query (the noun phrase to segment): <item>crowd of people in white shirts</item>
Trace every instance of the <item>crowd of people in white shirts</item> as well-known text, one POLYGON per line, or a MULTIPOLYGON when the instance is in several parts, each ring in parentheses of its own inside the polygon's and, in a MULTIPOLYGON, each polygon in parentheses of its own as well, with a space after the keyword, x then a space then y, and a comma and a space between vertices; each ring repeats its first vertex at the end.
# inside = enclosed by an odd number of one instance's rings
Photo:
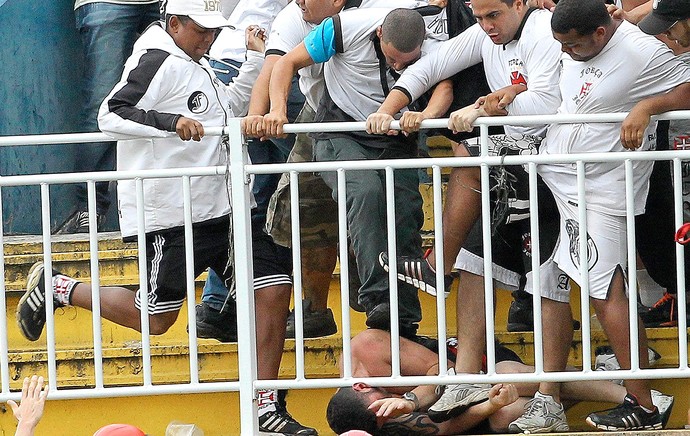
MULTIPOLYGON (((248 147, 269 150, 259 163, 417 158, 419 126, 424 119, 449 117, 448 129, 439 132, 454 141, 455 156, 477 156, 475 120, 482 116, 631 112, 623 123, 585 123, 506 127, 490 136, 490 154, 558 154, 656 149, 658 124, 649 117, 662 112, 690 107, 690 68, 653 34, 665 34, 682 47, 690 46, 690 8, 681 0, 664 0, 605 5, 603 0, 560 0, 556 6, 547 1, 505 0, 438 1, 406 0, 348 0, 240 1, 227 21, 218 1, 162 0, 161 21, 150 26, 135 45, 121 80, 101 105, 99 128, 118 139, 118 170, 226 164, 228 141, 204 135, 204 126, 224 125, 229 117, 245 115, 242 133, 257 140, 248 147), (366 132, 301 134, 284 143, 283 125, 295 121, 366 121, 366 132), (405 135, 389 130, 394 119, 399 119, 405 135), (174 130, 180 139, 164 136, 174 130)), ((438 343, 416 335, 422 313, 417 290, 433 294, 449 290, 451 269, 462 270, 457 297, 457 343, 448 344, 455 374, 477 374, 485 370, 486 335, 485 324, 479 168, 468 167, 451 170, 443 218, 443 265, 437 265, 433 250, 422 255, 420 230, 423 219, 417 169, 394 171, 397 259, 387 257, 385 173, 372 169, 345 172, 347 223, 356 293, 351 305, 366 314, 367 330, 353 338, 353 376, 390 375, 390 313, 388 270, 391 261, 397 263, 401 370, 404 375, 437 374, 438 343), (437 283, 436 267, 443 268, 444 283, 437 283)), ((433 386, 382 389, 360 383, 338 390, 326 413, 333 431, 364 430, 372 434, 453 434, 469 432, 561 432, 569 429, 563 406, 582 399, 615 402, 616 407, 588 415, 587 423, 606 432, 665 427, 673 398, 650 389, 648 380, 626 380, 623 386, 602 382, 519 384, 453 384, 440 391, 433 386)), ((585 164, 588 254, 580 254, 577 167, 569 164, 539 164, 540 266, 545 371, 566 371, 573 332, 569 282, 583 285, 579 263, 587 258, 590 300, 622 369, 630 367, 631 353, 638 353, 641 368, 649 365, 645 329, 639 330, 639 350, 630 350, 626 267, 625 168, 619 163, 585 164)), ((126 288, 101 287, 101 314, 112 321, 139 331, 141 306, 148 306, 151 334, 163 334, 175 322, 185 296, 183 205, 176 181, 144 181, 148 302, 126 288)), ((289 179, 273 177, 256 186, 252 230, 259 379, 277 379, 285 337, 294 337, 294 313, 289 312, 292 267, 289 248, 275 242, 289 240, 289 203, 284 198, 289 179)), ((210 267, 216 277, 197 310, 198 335, 228 341, 236 338, 231 230, 226 181, 204 176, 192 182, 195 275, 210 267)), ((337 175, 326 172, 300 176, 300 207, 304 239, 305 337, 334 333, 336 327, 326 303, 337 247, 337 175)), ((523 248, 529 239, 529 218, 527 176, 522 166, 491 169, 494 278, 499 286, 533 293, 530 253, 523 248)), ((16 311, 21 332, 31 341, 40 338, 45 321, 43 263, 32 267, 26 292, 16 311)), ((260 430, 280 434, 317 434, 291 417, 279 392, 269 389, 258 392, 260 430)), ((91 285, 54 271, 52 283, 55 308, 70 305, 91 309, 91 285)), ((137 238, 134 181, 120 181, 118 190, 121 225, 124 238, 137 238)), ((642 215, 656 191, 650 185, 654 162, 634 161, 635 215, 642 215)), ((512 351, 496 344, 498 372, 531 372, 512 351)), ((673 251, 663 254, 674 265, 673 251)))

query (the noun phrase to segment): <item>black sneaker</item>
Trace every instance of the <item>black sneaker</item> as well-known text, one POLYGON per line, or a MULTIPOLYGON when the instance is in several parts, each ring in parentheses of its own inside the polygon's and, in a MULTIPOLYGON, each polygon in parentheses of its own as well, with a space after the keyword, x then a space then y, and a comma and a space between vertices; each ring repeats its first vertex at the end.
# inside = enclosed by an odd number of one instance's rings
MULTIPOLYGON (((430 254, 428 250, 424 257, 417 258, 413 257, 401 256, 397 256, 397 271, 398 280, 410 284, 427 293, 433 296, 437 296, 436 277, 436 273, 425 258, 430 254)), ((387 252, 381 252, 379 255, 379 263, 387 273, 389 270, 389 261, 387 252)), ((450 293, 450 289, 453 279, 451 275, 446 275, 444 278, 444 292, 446 298, 450 293)))
MULTIPOLYGON (((645 311, 640 312, 640 317, 646 327, 676 327, 678 324, 678 316, 677 299, 676 295, 665 292, 661 298, 650 308, 645 311)), ((687 309, 686 311, 686 318, 687 316, 687 309)))
MULTIPOLYGON (((532 295, 523 290, 513 291, 512 295, 514 299, 509 308, 507 323, 507 332, 526 332, 533 331, 534 327, 533 312, 533 306, 532 295)), ((579 330, 581 326, 580 322, 577 320, 573 320, 573 330, 579 330)))
MULTIPOLYGON (((337 327, 332 310, 329 307, 322 311, 317 311, 311 310, 311 301, 308 299, 303 299, 303 330, 304 338, 315 338, 328 336, 337 333, 337 327)), ((287 317, 286 338, 294 339, 295 335, 295 312, 294 308, 287 317)))
POLYGON ((204 338, 215 339, 221 342, 237 342, 237 329, 236 318, 231 311, 219 311, 202 302, 196 306, 196 316, 197 338, 204 338))
POLYGON ((632 394, 627 394, 622 404, 614 408, 592 413, 586 418, 586 422, 596 428, 607 431, 651 430, 658 430, 663 428, 662 418, 656 406, 652 412, 646 412, 639 404, 636 398, 632 394))
POLYGON ((382 302, 371 306, 366 311, 366 320, 365 324, 370 328, 390 331, 390 304, 387 302, 382 302))
POLYGON ((533 316, 532 297, 529 293, 519 290, 512 292, 513 300, 509 308, 507 323, 507 332, 522 332, 533 331, 533 316))
MULTIPOLYGON (((27 276, 27 280, 26 291, 19 301, 16 310, 16 317, 18 326, 23 336, 29 340, 34 341, 38 340, 42 333, 46 320, 45 297, 44 272, 44 266, 43 262, 36 262, 31 268, 27 276)), ((54 310, 64 306, 54 296, 53 299, 54 310)), ((53 276, 59 273, 53 269, 53 276)))
POLYGON ((316 429, 304 426, 294 419, 287 410, 277 405, 277 410, 264 413, 263 415, 259 417, 259 432, 266 433, 277 435, 318 435, 316 429))
MULTIPOLYGON (((88 211, 83 211, 77 210, 71 215, 51 233, 56 234, 64 234, 87 233, 89 232, 89 215, 88 211)), ((105 221, 105 215, 97 215, 97 231, 102 231, 105 221)))
MULTIPOLYGON (((390 325, 391 320, 390 315, 390 304, 387 300, 379 303, 370 305, 365 305, 367 317, 365 323, 369 328, 390 331, 391 326, 390 325)), ((417 336, 418 324, 410 324, 399 322, 399 335, 408 339, 414 340, 417 336)))

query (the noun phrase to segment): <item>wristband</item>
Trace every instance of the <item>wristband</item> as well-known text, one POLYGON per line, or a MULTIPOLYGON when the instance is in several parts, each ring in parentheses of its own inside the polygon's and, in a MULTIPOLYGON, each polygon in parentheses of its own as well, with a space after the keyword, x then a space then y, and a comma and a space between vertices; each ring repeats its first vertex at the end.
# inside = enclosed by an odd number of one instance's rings
POLYGON ((403 400, 404 399, 413 402, 414 406, 414 410, 412 411, 417 411, 419 408, 419 402, 418 398, 416 394, 410 391, 406 392, 402 395, 403 400))

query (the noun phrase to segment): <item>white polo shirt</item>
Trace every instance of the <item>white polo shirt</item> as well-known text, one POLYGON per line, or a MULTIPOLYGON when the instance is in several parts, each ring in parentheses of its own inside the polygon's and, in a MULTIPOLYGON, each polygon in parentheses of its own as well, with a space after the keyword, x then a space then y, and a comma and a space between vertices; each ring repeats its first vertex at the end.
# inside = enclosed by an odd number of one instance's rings
MULTIPOLYGON (((293 1, 279 13, 273 23, 268 39, 266 49, 266 55, 283 55, 298 46, 316 25, 304 21, 301 10, 297 4, 293 1)), ((316 110, 323 94, 324 88, 323 69, 321 63, 299 70, 300 80, 300 88, 310 106, 316 110)), ((343 10, 348 10, 358 8, 412 8, 425 5, 426 1, 408 0, 350 0, 345 5, 343 10)))

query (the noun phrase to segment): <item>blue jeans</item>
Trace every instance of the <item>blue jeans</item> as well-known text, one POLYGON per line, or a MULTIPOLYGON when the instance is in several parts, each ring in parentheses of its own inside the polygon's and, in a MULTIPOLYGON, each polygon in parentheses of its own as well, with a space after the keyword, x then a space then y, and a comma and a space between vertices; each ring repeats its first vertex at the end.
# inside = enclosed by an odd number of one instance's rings
MULTIPOLYGON (((139 35, 151 23, 159 19, 160 15, 157 2, 143 5, 135 4, 130 5, 97 2, 86 4, 75 10, 76 28, 81 36, 84 58, 84 66, 82 88, 84 100, 80 115, 80 132, 98 132, 97 116, 100 105, 121 77, 125 61, 131 55, 133 45, 139 35)), ((79 144, 76 152, 79 157, 75 163, 75 172, 111 170, 115 169, 116 146, 113 142, 79 144)), ((108 182, 98 182, 96 186, 97 213, 104 216, 110 205, 108 182)), ((79 210, 86 210, 87 200, 87 193, 85 184, 78 184, 76 193, 79 210)))
MULTIPOLYGON (((285 163, 294 142, 294 135, 290 135, 286 138, 267 141, 249 140, 248 151, 253 164, 275 163, 285 163)), ((266 213, 271 196, 275 192, 281 174, 256 174, 252 191, 258 206, 252 210, 251 218, 254 229, 261 229, 265 228, 266 213)), ((216 310, 220 310, 227 299, 228 292, 221 279, 213 270, 209 270, 208 278, 204 286, 202 297, 202 301, 216 310)), ((237 69, 225 64, 231 64, 238 68, 242 65, 235 61, 225 59, 220 62, 213 60, 209 62, 216 71, 216 76, 227 85, 238 73, 237 69)), ((301 93, 297 84, 297 79, 293 78, 291 90, 288 100, 288 117, 291 122, 296 118, 304 103, 304 97, 301 93)))

